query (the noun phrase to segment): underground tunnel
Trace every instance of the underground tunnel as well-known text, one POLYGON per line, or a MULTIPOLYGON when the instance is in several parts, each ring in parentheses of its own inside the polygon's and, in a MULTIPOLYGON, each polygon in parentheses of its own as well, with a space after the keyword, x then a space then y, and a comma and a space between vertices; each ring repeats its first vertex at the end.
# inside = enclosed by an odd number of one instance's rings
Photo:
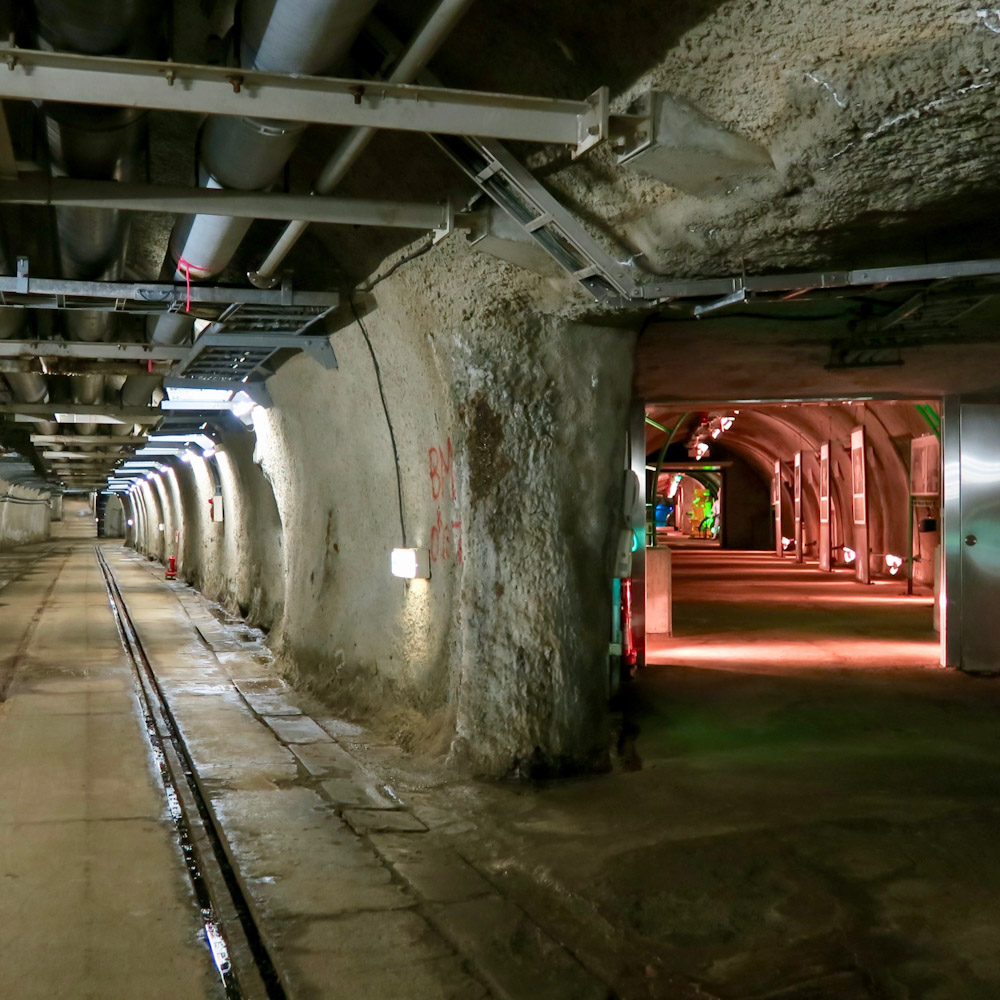
POLYGON ((500 4, 497 0, 0 0, 0 454, 0 993, 5 997, 460 1000, 993 1000, 1000 992, 1000 868, 996 858, 1000 561, 1000 257, 996 250, 1000 10, 931 0, 890 5, 792 0, 500 4))

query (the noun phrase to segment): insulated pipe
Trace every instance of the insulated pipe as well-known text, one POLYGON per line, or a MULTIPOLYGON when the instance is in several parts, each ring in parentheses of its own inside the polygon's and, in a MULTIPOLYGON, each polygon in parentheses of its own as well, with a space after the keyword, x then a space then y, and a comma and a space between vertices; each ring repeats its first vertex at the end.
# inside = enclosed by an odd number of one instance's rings
MULTIPOLYGON (((136 109, 47 104, 43 107, 53 173, 87 179, 128 180, 136 176, 145 124, 145 113, 136 109)), ((119 55, 148 58, 157 55, 157 34, 148 27, 155 22, 155 6, 151 0, 35 0, 40 46, 92 55, 119 55)), ((73 206, 56 208, 61 270, 66 278, 89 280, 112 280, 122 275, 129 231, 129 217, 118 212, 73 206)), ((93 342, 112 340, 116 319, 109 313, 83 310, 70 312, 65 319, 68 339, 93 342)), ((105 385, 103 376, 81 376, 73 379, 73 400, 78 403, 95 403, 103 400, 105 385)), ((96 424, 74 424, 75 432, 87 435, 97 432, 96 424)))
MULTIPOLYGON (((15 399, 23 403, 42 403, 48 401, 48 391, 45 376, 35 373, 19 373, 7 372, 4 376, 15 399)), ((27 310, 22 308, 4 307, 0 309, 0 339, 11 339, 19 336, 25 328, 27 319, 27 310)), ((34 422, 38 433, 53 434, 58 433, 58 425, 52 421, 38 420, 34 422)), ((0 273, 9 274, 10 268, 5 253, 0 248, 0 273)))
MULTIPOLYGON (((246 0, 241 17, 242 39, 241 63, 256 70, 315 75, 343 60, 376 0, 246 0)), ((267 189, 279 178, 304 129, 304 124, 247 118, 217 117, 208 120, 202 138, 202 185, 249 190, 267 189)), ((251 220, 199 215, 179 219, 171 238, 170 255, 176 280, 205 279, 224 270, 251 225, 251 220)), ((157 330, 153 339, 162 343, 163 331, 157 330)))
MULTIPOLYGON (((246 0, 241 11, 241 65, 274 72, 316 74, 343 60, 376 0, 246 0)), ((202 138, 201 183, 206 187, 232 187, 245 190, 268 188, 278 179, 305 125, 247 118, 219 117, 208 120, 202 138)), ((165 271, 172 272, 174 281, 202 280, 222 271, 231 260, 253 220, 215 216, 203 213, 179 219, 172 232, 165 271)), ((193 323, 187 315, 168 313, 154 323, 150 338, 156 344, 182 344, 190 335, 193 323)), ((144 405, 160 381, 148 376, 133 376, 122 386, 123 405, 144 405)))
MULTIPOLYGON (((410 83, 431 58, 471 4, 472 0, 439 0, 388 77, 390 83, 410 83)), ((314 194, 327 194, 336 187, 372 140, 376 131, 373 127, 353 127, 347 134, 323 169, 313 189, 314 194)), ((252 278, 267 279, 274 276, 279 266, 309 225, 308 221, 298 220, 288 224, 252 278)))
MULTIPOLYGON (((241 11, 241 64, 258 70, 315 75, 343 60, 376 0, 246 0, 241 11)), ((201 184, 206 187, 258 190, 270 187, 280 176, 304 129, 304 124, 223 116, 209 119, 202 135, 201 184)), ((165 269, 177 281, 202 280, 221 272, 229 263, 250 227, 252 219, 200 214, 179 219, 172 232, 165 269)), ((150 338, 154 344, 179 344, 191 334, 192 320, 184 314, 168 313, 154 323, 150 338)), ((146 376, 129 377, 122 389, 123 405, 144 405, 161 380, 146 376)))

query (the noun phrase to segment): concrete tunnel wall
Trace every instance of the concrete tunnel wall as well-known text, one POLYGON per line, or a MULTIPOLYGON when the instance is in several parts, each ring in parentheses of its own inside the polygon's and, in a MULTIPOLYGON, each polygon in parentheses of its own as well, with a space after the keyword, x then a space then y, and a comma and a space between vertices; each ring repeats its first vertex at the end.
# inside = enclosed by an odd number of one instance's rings
POLYGON ((226 508, 222 524, 209 521, 208 501, 215 489, 205 461, 171 462, 171 471, 139 489, 129 543, 156 560, 176 553, 181 577, 269 630, 283 672, 344 713, 382 719, 408 745, 443 751, 482 774, 540 773, 594 766, 605 758, 611 548, 620 516, 623 451, 632 372, 633 334, 543 315, 521 287, 539 280, 449 242, 381 284, 364 324, 383 377, 384 410, 371 351, 357 322, 331 335, 340 370, 326 371, 305 355, 293 358, 267 383, 275 407, 253 411, 254 431, 224 435, 216 459, 226 508), (432 578, 405 582, 389 575, 389 550, 404 543, 431 551, 432 578), (440 288, 442 263, 449 278, 446 292, 440 288))
POLYGON ((10 548, 18 545, 42 541, 50 536, 50 494, 13 484, 0 479, 0 549, 10 548))

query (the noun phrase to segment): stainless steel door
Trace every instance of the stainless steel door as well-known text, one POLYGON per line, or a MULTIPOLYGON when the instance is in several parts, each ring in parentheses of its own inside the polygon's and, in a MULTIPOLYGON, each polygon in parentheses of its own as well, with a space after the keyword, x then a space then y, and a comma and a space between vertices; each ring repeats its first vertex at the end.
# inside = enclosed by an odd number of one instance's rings
POLYGON ((962 404, 960 412, 960 530, 954 539, 960 559, 961 668, 974 673, 992 673, 1000 671, 1000 405, 962 404))

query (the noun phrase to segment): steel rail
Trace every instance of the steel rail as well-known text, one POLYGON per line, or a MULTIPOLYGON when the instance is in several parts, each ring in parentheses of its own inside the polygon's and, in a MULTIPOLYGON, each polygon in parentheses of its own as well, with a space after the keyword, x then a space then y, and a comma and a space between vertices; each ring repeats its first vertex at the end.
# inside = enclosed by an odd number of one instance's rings
POLYGON ((96 558, 105 581, 110 607, 125 653, 133 672, 136 692, 170 812, 176 828, 186 866, 205 929, 206 940, 223 984, 227 1000, 248 1000, 264 995, 269 1000, 287 1000, 287 995, 251 913, 250 906, 226 852, 224 840, 199 785, 193 763, 167 699, 143 647, 119 585, 100 546, 95 546, 96 558))

